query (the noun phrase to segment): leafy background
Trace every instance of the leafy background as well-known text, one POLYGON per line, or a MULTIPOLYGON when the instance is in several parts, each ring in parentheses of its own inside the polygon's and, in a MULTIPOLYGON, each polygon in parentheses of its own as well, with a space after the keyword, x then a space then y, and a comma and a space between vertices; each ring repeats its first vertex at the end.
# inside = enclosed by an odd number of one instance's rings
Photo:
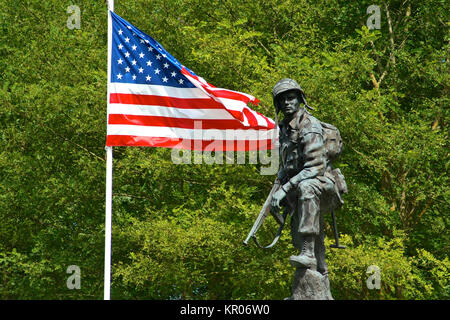
MULTIPOLYGON (((337 299, 449 299, 449 183, 448 179, 449 61, 448 1, 381 1, 381 30, 367 30, 367 8, 373 1, 311 0, 256 1, 230 0, 171 0, 135 1, 115 0, 115 11, 158 41, 181 62, 217 86, 250 93, 262 100, 256 110, 273 118, 271 88, 281 77, 295 78, 305 90, 309 104, 317 108, 313 115, 340 128, 346 149, 336 165, 344 173, 349 188, 344 207, 336 213, 345 250, 327 250, 332 295, 337 299), (368 266, 377 265, 381 271, 381 289, 369 290, 366 284, 368 266)), ((103 289, 105 176, 107 33, 107 6, 105 1, 74 1, 0 0, 0 299, 102 299, 103 289), (78 265, 81 270, 81 290, 67 290, 67 266, 78 265), (81 28, 70 30, 66 24, 70 4, 81 8, 81 28)), ((295 252, 286 231, 275 248, 267 251, 241 245, 271 187, 273 176, 260 175, 260 165, 174 165, 167 149, 114 147, 112 278, 112 299, 282 299, 289 296, 294 272, 286 259, 295 252)), ((330 216, 326 216, 327 245, 334 242, 330 216)), ((269 220, 260 237, 269 239, 276 229, 269 220)))

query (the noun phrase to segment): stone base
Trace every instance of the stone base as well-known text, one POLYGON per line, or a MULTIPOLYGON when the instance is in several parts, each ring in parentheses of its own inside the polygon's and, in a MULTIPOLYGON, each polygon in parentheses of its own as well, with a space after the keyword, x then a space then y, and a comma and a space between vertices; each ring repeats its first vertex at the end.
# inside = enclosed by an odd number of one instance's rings
POLYGON ((323 275, 319 272, 313 270, 302 268, 297 268, 295 273, 293 287, 292 292, 292 296, 287 300, 334 300, 331 294, 329 282, 327 274, 323 275))

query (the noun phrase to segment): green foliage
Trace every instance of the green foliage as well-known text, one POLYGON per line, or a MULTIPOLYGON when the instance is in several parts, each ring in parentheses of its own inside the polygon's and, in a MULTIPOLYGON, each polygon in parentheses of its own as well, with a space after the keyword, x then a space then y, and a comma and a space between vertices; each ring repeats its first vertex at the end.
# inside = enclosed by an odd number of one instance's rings
MULTIPOLYGON (((261 297, 260 289, 264 292, 262 298, 282 297, 283 292, 289 289, 287 278, 288 271, 278 261, 274 266, 269 259, 265 258, 258 261, 242 245, 241 234, 230 228, 229 224, 218 222, 210 218, 199 219, 195 217, 188 219, 184 217, 181 222, 177 219, 158 218, 150 221, 132 223, 129 227, 120 233, 118 240, 121 245, 119 251, 128 248, 123 253, 128 256, 126 261, 119 261, 116 266, 115 280, 122 285, 121 291, 125 293, 128 298, 155 299, 252 299, 261 297)), ((122 293, 117 297, 123 297, 122 293)))
POLYGON ((349 235, 342 236, 342 243, 348 247, 344 250, 337 250, 331 251, 327 254, 332 292, 335 299, 426 299, 445 299, 449 293, 449 286, 448 275, 450 267, 448 257, 441 261, 437 259, 430 253, 423 249, 417 250, 417 254, 412 257, 405 255, 405 242, 406 238, 404 234, 396 232, 396 236, 388 240, 381 238, 356 246, 349 235), (377 266, 380 271, 380 288, 369 288, 367 282, 371 274, 369 266, 377 266))
MULTIPOLYGON (((344 141, 344 152, 336 165, 343 171, 349 188, 344 207, 336 213, 346 250, 327 251, 332 292, 335 299, 449 299, 449 183, 448 104, 449 62, 448 1, 391 1, 381 3, 381 30, 368 30, 366 9, 373 1, 241 0, 159 0, 149 1, 116 1, 116 12, 159 41, 177 59, 216 86, 248 92, 262 100, 255 110, 274 118, 271 89, 281 77, 295 78, 306 92, 308 103, 316 109, 314 115, 339 127, 344 141), (368 290, 366 269, 373 264, 381 269, 381 290, 368 290)), ((0 221, 0 297, 4 299, 98 299, 102 298, 103 274, 106 107, 107 17, 105 1, 74 1, 0 0, 0 221), (67 290, 67 266, 78 265, 81 270, 81 290, 67 290), (67 29, 67 6, 74 4, 81 8, 81 29, 67 29)), ((241 245, 269 191, 274 177, 259 174, 260 165, 174 165, 171 160, 171 149, 114 148, 112 298, 120 299, 281 299, 289 295, 293 272, 286 259, 295 252, 286 230, 276 248, 266 251, 241 245)), ((260 233, 261 241, 270 242, 276 226, 269 220, 260 233)), ((333 237, 330 216, 325 217, 328 240, 333 237)))
POLYGON ((56 272, 61 272, 61 266, 54 266, 50 261, 42 260, 37 262, 30 260, 26 255, 18 253, 14 248, 11 252, 6 253, 0 252, 0 267, 3 272, 3 286, 0 287, 0 295, 1 299, 13 299, 19 296, 26 299, 44 299, 50 295, 58 295, 54 287, 55 283, 53 275, 56 272))

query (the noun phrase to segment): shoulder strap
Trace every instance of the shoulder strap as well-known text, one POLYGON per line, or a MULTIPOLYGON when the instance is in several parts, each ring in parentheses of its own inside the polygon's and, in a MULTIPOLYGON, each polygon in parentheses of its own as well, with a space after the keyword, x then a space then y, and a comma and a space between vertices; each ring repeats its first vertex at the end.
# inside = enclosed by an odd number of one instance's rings
POLYGON ((279 227, 277 231, 276 235, 272 243, 267 246, 262 246, 259 242, 256 237, 256 235, 253 235, 252 237, 255 243, 259 248, 268 249, 274 246, 278 241, 280 237, 286 221, 288 211, 286 209, 285 212, 283 214, 283 222, 279 227))

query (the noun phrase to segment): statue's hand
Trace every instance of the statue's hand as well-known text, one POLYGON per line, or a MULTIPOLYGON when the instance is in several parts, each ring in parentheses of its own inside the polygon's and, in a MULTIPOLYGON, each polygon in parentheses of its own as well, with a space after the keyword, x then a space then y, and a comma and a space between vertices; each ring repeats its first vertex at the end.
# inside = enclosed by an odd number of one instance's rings
POLYGON ((282 189, 278 189, 273 195, 271 201, 271 211, 272 213, 279 212, 281 208, 281 201, 285 198, 286 194, 284 190, 282 189))

